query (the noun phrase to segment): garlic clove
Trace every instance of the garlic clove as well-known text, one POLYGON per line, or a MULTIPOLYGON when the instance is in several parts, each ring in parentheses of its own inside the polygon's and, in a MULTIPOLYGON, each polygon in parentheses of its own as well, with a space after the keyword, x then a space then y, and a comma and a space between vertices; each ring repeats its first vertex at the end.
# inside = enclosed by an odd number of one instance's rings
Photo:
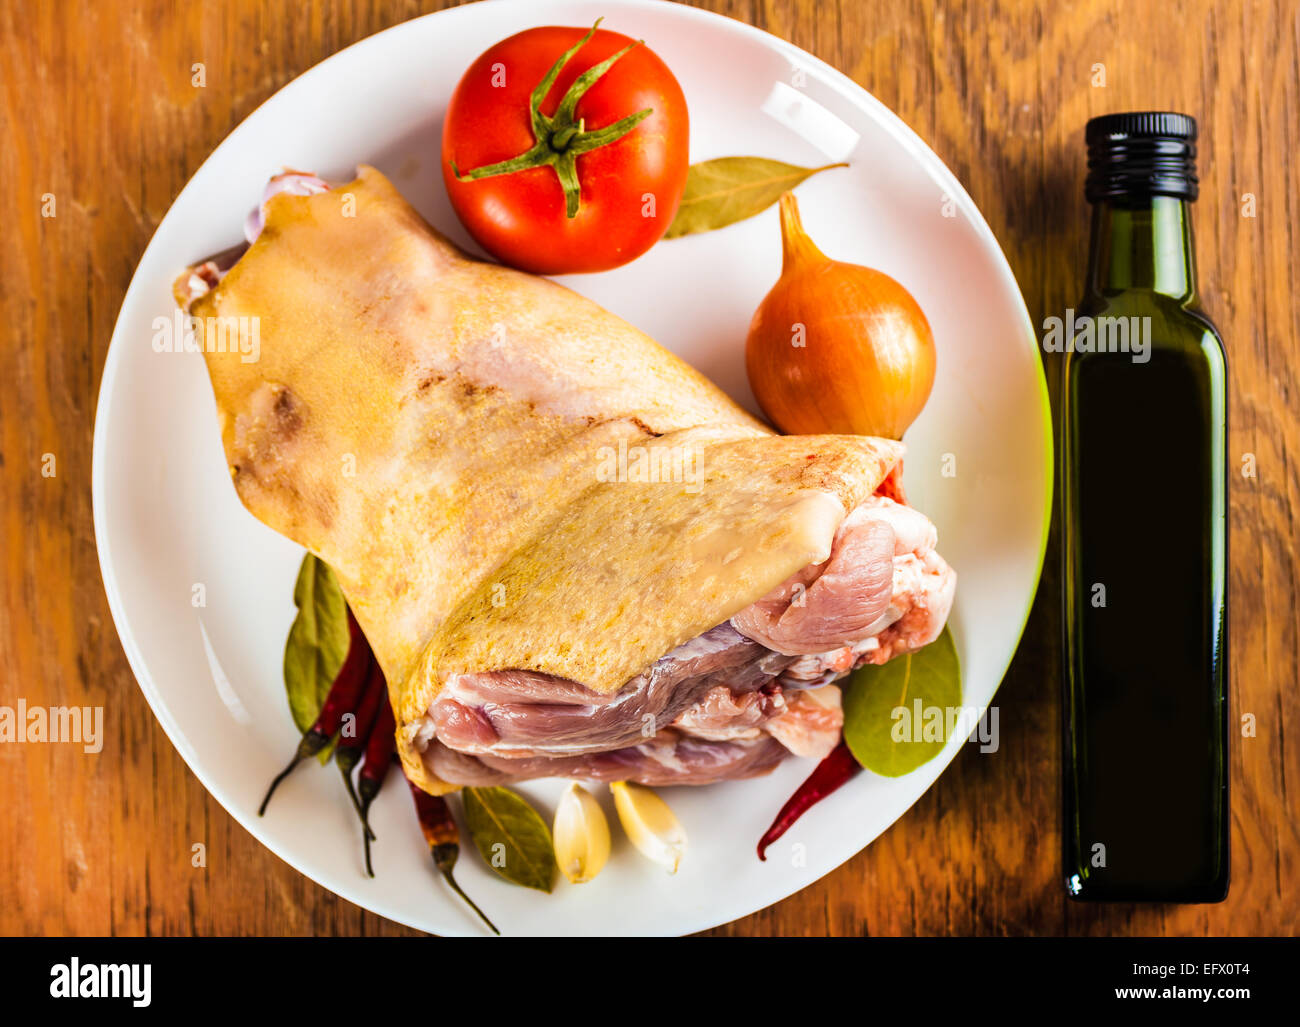
POLYGON ((576 884, 590 881, 601 871, 609 857, 611 841, 607 819, 597 800, 585 789, 575 781, 563 794, 557 807, 553 827, 553 844, 557 863, 561 871, 570 882, 576 884))
POLYGON ((671 873, 676 873, 685 850, 686 836, 684 829, 668 805, 649 788, 629 782, 613 782, 610 787, 614 797, 616 810, 623 827, 633 845, 650 860, 664 867, 671 873))

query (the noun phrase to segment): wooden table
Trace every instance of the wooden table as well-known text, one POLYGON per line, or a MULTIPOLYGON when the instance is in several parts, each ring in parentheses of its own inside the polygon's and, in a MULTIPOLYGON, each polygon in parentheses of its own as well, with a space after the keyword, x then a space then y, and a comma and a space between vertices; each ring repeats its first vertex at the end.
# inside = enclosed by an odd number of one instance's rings
MULTIPOLYGON (((1300 921, 1300 573, 1295 512, 1300 501, 1300 390, 1294 267, 1299 264, 1300 14, 1293 2, 1078 0, 1049 15, 1035 2, 914 4, 885 0, 710 0, 702 5, 753 23, 828 60, 898 112, 962 179, 1005 248, 1036 324, 1078 298, 1086 249, 1082 130, 1089 115, 1132 108, 1177 108, 1201 119, 1201 198, 1196 209, 1201 290, 1229 345, 1233 455, 1256 454, 1258 478, 1232 480, 1232 715, 1255 714, 1257 737, 1232 741, 1234 883, 1228 902, 1213 907, 1070 906, 1059 879, 1059 621, 1055 534, 1040 592, 1019 653, 1000 693, 1002 747, 995 756, 967 749, 913 809, 865 852, 803 892, 717 934, 1294 934, 1300 921)), ((93 540, 90 491, 91 435, 98 385, 114 319, 135 266, 158 222, 196 167, 235 125, 286 82, 349 43, 442 4, 377 0, 173 4, 170 0, 0 4, 0 91, 6 142, 0 149, 0 309, 5 358, 0 371, 0 704, 105 705, 108 744, 93 758, 65 746, 0 745, 0 932, 42 934, 403 934, 403 930, 332 895, 280 862, 233 821, 190 773, 157 724, 133 681, 106 607, 93 540), (191 867, 193 843, 207 844, 208 869, 191 867), (190 85, 194 62, 206 65, 206 89, 190 85), (57 217, 40 216, 45 193, 55 196, 57 217)), ((1159 530, 1136 524, 1151 537, 1154 603, 1159 601, 1159 530)))

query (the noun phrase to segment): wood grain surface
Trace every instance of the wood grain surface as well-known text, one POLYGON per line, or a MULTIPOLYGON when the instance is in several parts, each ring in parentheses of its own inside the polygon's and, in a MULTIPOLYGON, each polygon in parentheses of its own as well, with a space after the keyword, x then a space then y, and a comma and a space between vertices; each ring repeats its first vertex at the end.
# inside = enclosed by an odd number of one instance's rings
MULTIPOLYGON (((1226 903, 1207 907, 1069 905, 1059 882, 1059 626, 1056 530, 1034 613, 1001 693, 1001 751, 983 756, 968 746, 936 784, 891 830, 846 865, 787 901, 714 932, 735 935, 1295 934, 1300 920, 1300 577, 1296 513, 1300 498, 1299 350, 1294 289, 1300 210, 1300 12, 1291 2, 1076 0, 1072 3, 899 3, 894 0, 709 0, 701 5, 749 22, 812 52, 848 74, 911 124, 965 184, 1006 251, 1036 324, 1078 298, 1086 249, 1082 130, 1088 116, 1132 107, 1184 109, 1201 120, 1201 195, 1195 214, 1202 293, 1228 344, 1232 454, 1255 453, 1259 476, 1232 480, 1232 715, 1255 714, 1257 737, 1232 740, 1233 887, 1226 903)), ((90 487, 92 420, 111 329, 134 268, 159 220, 201 161, 251 110, 300 73, 349 43, 443 4, 374 0, 178 4, 171 1, 19 2, 0 4, 0 113, 0 327, 0 704, 105 706, 107 745, 97 757, 63 745, 0 745, 0 932, 11 934, 408 934, 332 895, 277 860, 222 811, 176 754, 135 685, 106 607, 93 538, 90 487), (191 844, 207 845, 208 869, 191 867, 191 844), (206 88, 191 87, 193 63, 206 65, 206 88), (44 194, 55 196, 57 217, 41 217, 44 194)), ((1133 526, 1151 533, 1153 602, 1159 602, 1160 537, 1151 526, 1133 526)), ((1059 367, 1047 365, 1054 395, 1059 367)))

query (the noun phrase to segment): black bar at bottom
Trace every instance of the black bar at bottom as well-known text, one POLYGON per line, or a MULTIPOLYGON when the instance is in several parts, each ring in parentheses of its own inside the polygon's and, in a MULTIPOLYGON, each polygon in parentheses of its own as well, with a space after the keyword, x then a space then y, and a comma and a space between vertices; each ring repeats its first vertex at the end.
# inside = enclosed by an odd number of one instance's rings
POLYGON ((490 1016, 536 1012, 550 1018, 599 1023, 623 1009, 659 1010, 658 1019, 696 1018, 708 1009, 727 1012, 727 1021, 747 1023, 746 1008, 755 1008, 753 1023, 771 1023, 787 1010, 826 1027, 876 1018, 884 1009, 1059 1012, 1127 1006, 1184 1013, 1199 1007, 1220 1016, 1262 1002, 1269 1008, 1293 995, 1299 944, 1293 939, 548 939, 10 939, 0 939, 0 990, 7 1008, 92 1014, 105 1007, 126 1015, 193 1013, 247 1017, 290 1015, 341 1024, 350 1013, 360 1027, 370 1027, 405 1012, 444 1022, 475 1012, 490 1016))

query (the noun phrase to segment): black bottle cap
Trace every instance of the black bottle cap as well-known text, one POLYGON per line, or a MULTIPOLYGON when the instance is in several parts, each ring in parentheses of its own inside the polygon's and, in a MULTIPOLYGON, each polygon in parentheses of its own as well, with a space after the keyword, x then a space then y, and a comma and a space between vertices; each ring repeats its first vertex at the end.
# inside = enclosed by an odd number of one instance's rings
POLYGON ((1088 171, 1084 191, 1089 202, 1122 198, 1167 195, 1195 201, 1198 193, 1196 170, 1196 121, 1188 115, 1170 112, 1128 112, 1101 116, 1090 120, 1085 132, 1088 154, 1088 171))

